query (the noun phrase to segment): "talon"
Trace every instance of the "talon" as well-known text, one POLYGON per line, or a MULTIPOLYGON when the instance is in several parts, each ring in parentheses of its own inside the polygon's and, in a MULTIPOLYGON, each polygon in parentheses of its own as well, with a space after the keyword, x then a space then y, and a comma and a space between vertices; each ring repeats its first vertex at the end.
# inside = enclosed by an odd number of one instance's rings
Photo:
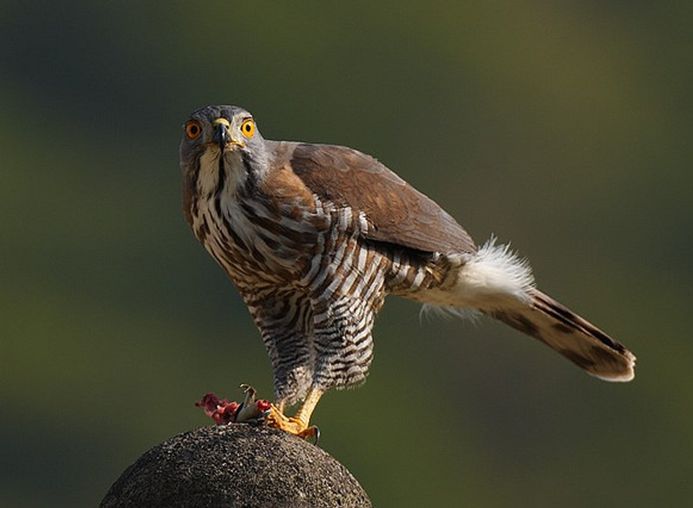
POLYGON ((308 440, 313 437, 312 444, 318 446, 320 438, 320 432, 319 427, 315 426, 310 426, 298 436, 303 437, 301 438, 308 440))
POLYGON ((304 439, 310 438, 314 438, 316 445, 319 439, 319 429, 315 426, 309 426, 310 419, 314 409, 322 395, 323 391, 314 387, 309 392, 305 398, 302 405, 294 417, 288 417, 284 415, 280 408, 271 403, 268 410, 265 414, 265 421, 268 426, 282 430, 288 433, 293 434, 304 439))
POLYGON ((268 426, 279 429, 291 434, 295 435, 304 439, 315 435, 314 427, 308 427, 307 423, 300 419, 295 417, 289 417, 283 414, 274 404, 270 404, 269 408, 265 415, 265 421, 268 426))
POLYGON ((306 440, 311 440, 316 446, 320 438, 320 432, 318 426, 309 426, 310 417, 322 393, 317 390, 312 390, 305 399, 304 403, 295 416, 289 417, 283 413, 283 402, 275 405, 264 399, 256 399, 257 392, 251 385, 241 384, 240 388, 244 391, 245 397, 242 403, 221 399, 212 393, 208 393, 199 401, 195 405, 202 408, 207 416, 211 417, 218 426, 229 423, 249 423, 256 424, 264 422, 269 426, 297 436, 306 440))

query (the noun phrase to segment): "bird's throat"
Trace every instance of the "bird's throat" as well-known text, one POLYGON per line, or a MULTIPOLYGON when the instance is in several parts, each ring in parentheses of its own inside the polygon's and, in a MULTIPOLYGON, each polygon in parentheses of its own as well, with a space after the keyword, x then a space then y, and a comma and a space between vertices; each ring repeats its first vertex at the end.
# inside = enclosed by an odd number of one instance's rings
POLYGON ((219 155, 218 164, 218 183, 216 193, 217 199, 219 200, 224 188, 226 177, 226 173, 224 152, 222 150, 219 155))

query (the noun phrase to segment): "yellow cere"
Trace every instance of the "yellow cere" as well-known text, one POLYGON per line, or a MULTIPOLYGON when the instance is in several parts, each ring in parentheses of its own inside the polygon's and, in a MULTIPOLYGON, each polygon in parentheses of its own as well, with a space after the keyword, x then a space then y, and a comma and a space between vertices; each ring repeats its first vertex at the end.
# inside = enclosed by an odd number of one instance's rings
POLYGON ((212 122, 214 126, 220 125, 224 125, 228 128, 230 128, 230 122, 224 118, 217 118, 212 122))

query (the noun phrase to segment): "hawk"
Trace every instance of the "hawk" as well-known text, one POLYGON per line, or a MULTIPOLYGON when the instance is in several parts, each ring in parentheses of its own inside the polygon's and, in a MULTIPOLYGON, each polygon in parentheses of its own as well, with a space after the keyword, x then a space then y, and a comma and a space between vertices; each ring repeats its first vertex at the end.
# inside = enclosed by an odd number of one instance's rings
POLYGON ((355 386, 365 381, 373 356, 373 322, 387 295, 396 295, 429 305, 489 315, 542 342, 593 376, 608 381, 630 381, 634 376, 635 356, 619 342, 536 288, 529 264, 493 239, 479 247, 451 215, 372 157, 349 147, 264 140, 251 113, 235 105, 210 105, 194 111, 184 125, 180 151, 185 216, 196 237, 233 281, 258 327, 272 364, 275 399, 267 418, 271 425, 304 437, 310 430, 310 416, 325 391, 355 386), (294 417, 284 415, 286 407, 302 403, 294 417))

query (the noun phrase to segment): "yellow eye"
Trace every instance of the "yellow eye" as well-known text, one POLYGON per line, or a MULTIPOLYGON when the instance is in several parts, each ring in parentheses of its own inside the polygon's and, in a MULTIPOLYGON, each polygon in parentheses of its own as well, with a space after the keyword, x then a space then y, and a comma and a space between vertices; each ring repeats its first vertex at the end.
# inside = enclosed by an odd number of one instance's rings
POLYGON ((240 129, 244 137, 248 138, 252 138, 255 132, 255 122, 251 119, 247 119, 242 122, 240 129))
POLYGON ((193 140, 197 139, 202 133, 202 128, 199 122, 195 120, 189 120, 185 125, 185 132, 188 139, 193 140))

